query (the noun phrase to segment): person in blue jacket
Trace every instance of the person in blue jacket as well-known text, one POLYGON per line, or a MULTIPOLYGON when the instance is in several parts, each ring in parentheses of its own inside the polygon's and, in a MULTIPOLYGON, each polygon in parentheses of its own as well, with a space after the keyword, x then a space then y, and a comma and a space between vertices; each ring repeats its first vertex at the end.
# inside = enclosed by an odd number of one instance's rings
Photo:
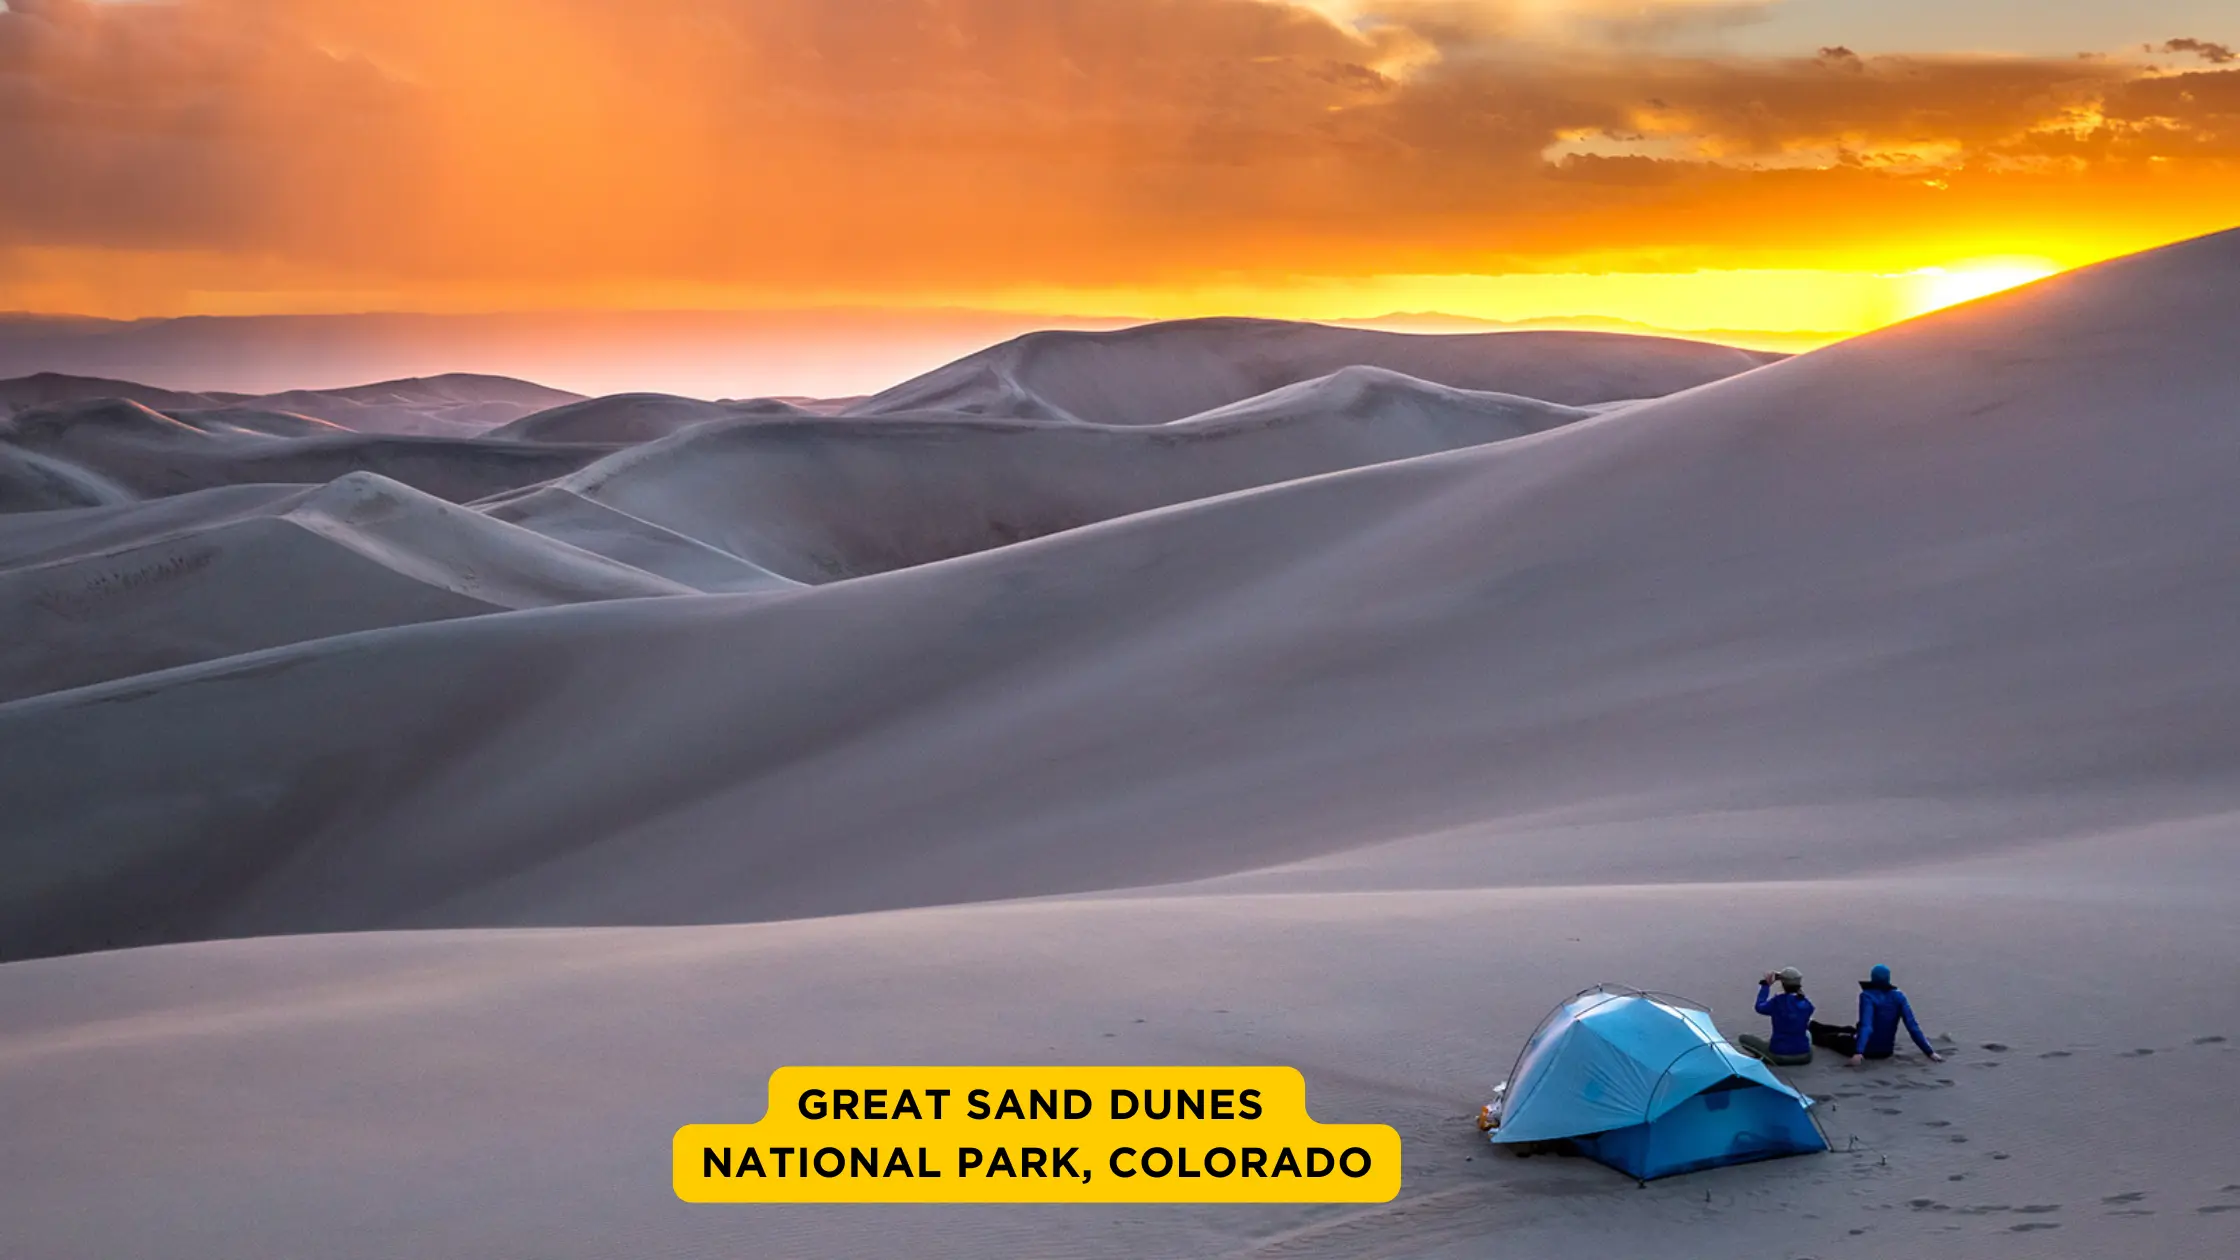
POLYGON ((1758 1013, 1771 1018, 1772 1034, 1771 1039, 1753 1034, 1742 1034, 1735 1043, 1746 1051, 1777 1066, 1801 1066, 1811 1063, 1813 1046, 1809 1030, 1814 1006, 1803 993, 1801 972, 1792 966, 1762 977, 1755 1008, 1758 1013), (1783 991, 1775 996, 1770 990, 1777 979, 1783 991))
POLYGON ((1931 1063, 1943 1061, 1923 1033, 1905 994, 1892 985, 1890 968, 1879 963, 1872 968, 1869 979, 1862 981, 1858 1023, 1851 1027, 1840 1027, 1813 1022, 1809 1029, 1811 1041, 1849 1055, 1851 1066, 1858 1066, 1867 1059, 1885 1059, 1894 1056, 1897 1027, 1902 1023, 1913 1041, 1931 1063))

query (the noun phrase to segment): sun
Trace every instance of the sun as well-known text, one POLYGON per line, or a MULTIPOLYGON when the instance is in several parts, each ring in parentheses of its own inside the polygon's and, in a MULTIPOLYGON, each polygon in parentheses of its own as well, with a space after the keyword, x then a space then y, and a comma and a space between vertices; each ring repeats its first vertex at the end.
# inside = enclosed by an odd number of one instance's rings
POLYGON ((1966 261, 1947 267, 1932 267, 1905 274, 1908 318, 1963 303, 2040 280, 2058 273, 2062 268, 2045 259, 1986 259, 1966 261))

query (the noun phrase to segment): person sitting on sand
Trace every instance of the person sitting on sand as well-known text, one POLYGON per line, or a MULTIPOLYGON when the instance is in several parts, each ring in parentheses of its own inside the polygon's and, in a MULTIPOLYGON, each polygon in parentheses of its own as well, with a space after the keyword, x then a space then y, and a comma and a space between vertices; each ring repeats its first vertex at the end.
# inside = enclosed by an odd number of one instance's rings
POLYGON ((1792 966, 1762 977, 1755 1010, 1771 1018, 1772 1034, 1770 1038, 1748 1033, 1737 1038, 1736 1043, 1748 1053, 1779 1066, 1802 1066, 1811 1062, 1813 1046, 1809 1030, 1814 1006, 1803 993, 1801 972, 1792 966), (1771 988, 1777 979, 1783 990, 1779 995, 1771 995, 1771 988))
POLYGON ((1892 985, 1890 968, 1879 963, 1872 968, 1869 979, 1860 982, 1861 992, 1858 1023, 1854 1026, 1837 1026, 1814 1022, 1809 1024, 1810 1041, 1849 1056, 1850 1066, 1858 1066, 1867 1059, 1886 1059, 1894 1056, 1896 1030, 1901 1021, 1928 1061, 1943 1062, 1923 1033, 1905 994, 1892 985))

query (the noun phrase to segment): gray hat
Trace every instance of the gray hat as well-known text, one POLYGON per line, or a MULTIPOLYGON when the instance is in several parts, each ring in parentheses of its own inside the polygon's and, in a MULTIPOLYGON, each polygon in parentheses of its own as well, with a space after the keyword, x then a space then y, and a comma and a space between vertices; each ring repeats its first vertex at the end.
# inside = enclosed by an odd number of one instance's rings
POLYGON ((1785 987, 1801 987, 1803 977, 1801 971, 1794 967, 1784 967, 1776 973, 1777 977, 1785 987))

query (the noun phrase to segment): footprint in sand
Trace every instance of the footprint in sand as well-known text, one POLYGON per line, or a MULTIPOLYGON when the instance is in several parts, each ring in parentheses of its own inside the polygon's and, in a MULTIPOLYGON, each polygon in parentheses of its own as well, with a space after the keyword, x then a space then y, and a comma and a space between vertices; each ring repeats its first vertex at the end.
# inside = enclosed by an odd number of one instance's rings
POLYGON ((1882 1107, 1874 1109, 1877 1114, 1886 1115, 1903 1115, 1902 1110, 1896 1108, 1882 1107))
POLYGON ((1908 1201, 1908 1206, 1915 1211, 1945 1211, 1950 1210, 1949 1205, 1928 1198, 1917 1198, 1908 1201))
POLYGON ((2119 1057, 2135 1058, 2151 1056, 2157 1052, 2151 1048, 2138 1048, 2119 1055, 2119 1057))
POLYGON ((2151 1209, 2121 1209, 2119 1210, 2112 1210, 2104 1215, 2114 1217, 2124 1217, 2128 1218, 2149 1217, 2157 1214, 2151 1209))
POLYGON ((2056 1050, 2042 1053, 2038 1057, 2041 1059, 2058 1059, 2072 1057, 2073 1052, 2065 1050, 2056 1050))
POLYGON ((2226 1043, 2227 1037, 2220 1035, 2210 1035, 2195 1038, 2191 1044, 2198 1046, 2221 1044, 2226 1043))
POLYGON ((2147 1192, 2141 1191, 2131 1191, 2104 1197, 2101 1201, 2105 1204, 2114 1205, 2133 1204, 2141 1201, 2147 1196, 2147 1192))
POLYGON ((1994 1052, 2005 1052, 2011 1048, 2003 1043, 1991 1042, 1993 1043, 1983 1043, 1981 1047, 1984 1050, 1994 1052))
POLYGON ((2196 1209, 2199 1214, 2217 1214, 2240 1211, 2240 1204, 2217 1204, 2203 1206, 2196 1209))
POLYGON ((1953 1122, 1946 1120, 1933 1120, 1931 1121, 1923 1122, 1926 1127, 1939 1128, 1949 1127, 1953 1122))
POLYGON ((2045 1230, 2052 1230, 2061 1228, 2060 1223, 2042 1222, 2026 1222, 2016 1224, 2008 1227, 2010 1232, 2031 1232, 2045 1230))
POLYGON ((2002 1152, 1992 1152, 1990 1157, 1994 1160, 2006 1160, 2012 1157, 2008 1153, 2002 1152))
POLYGON ((2062 1210, 2062 1204, 2032 1204, 2015 1209, 2019 1214, 2030 1215, 2048 1214, 2062 1210))

